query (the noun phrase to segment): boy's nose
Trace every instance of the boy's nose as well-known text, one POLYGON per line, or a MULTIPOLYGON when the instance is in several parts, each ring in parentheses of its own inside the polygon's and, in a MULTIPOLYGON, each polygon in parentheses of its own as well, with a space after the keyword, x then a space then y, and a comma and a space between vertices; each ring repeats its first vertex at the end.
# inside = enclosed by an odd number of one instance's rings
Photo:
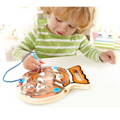
POLYGON ((69 27, 65 24, 64 23, 61 27, 62 31, 66 32, 68 28, 69 27))

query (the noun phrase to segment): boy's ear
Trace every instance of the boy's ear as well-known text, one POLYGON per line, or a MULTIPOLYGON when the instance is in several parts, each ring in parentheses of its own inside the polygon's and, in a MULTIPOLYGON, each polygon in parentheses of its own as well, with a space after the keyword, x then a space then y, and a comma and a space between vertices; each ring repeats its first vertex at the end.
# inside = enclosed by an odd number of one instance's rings
POLYGON ((73 34, 79 33, 77 28, 76 30, 73 34))

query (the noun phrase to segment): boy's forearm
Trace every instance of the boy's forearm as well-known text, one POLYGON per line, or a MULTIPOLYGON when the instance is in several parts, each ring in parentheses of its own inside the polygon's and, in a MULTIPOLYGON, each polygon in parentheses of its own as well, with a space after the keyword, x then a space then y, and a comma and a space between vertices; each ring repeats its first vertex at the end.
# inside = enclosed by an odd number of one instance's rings
POLYGON ((96 61, 97 62, 102 62, 100 59, 100 55, 102 52, 93 47, 87 39, 85 36, 84 39, 81 43, 80 46, 80 51, 87 57, 96 61))
POLYGON ((89 50, 88 48, 88 52, 87 50, 85 55, 84 53, 85 56, 96 61, 97 62, 102 62, 100 58, 100 55, 102 52, 94 48, 90 48, 89 50))
POLYGON ((28 53, 33 51, 35 47, 35 43, 36 43, 35 37, 31 31, 30 33, 27 33, 29 34, 25 37, 24 41, 22 41, 20 45, 15 48, 12 54, 13 58, 17 60, 24 59, 22 58, 28 54, 28 53))
POLYGON ((12 53, 12 57, 16 60, 20 60, 23 59, 24 55, 25 57, 29 52, 29 51, 24 50, 19 47, 15 49, 14 49, 12 53))

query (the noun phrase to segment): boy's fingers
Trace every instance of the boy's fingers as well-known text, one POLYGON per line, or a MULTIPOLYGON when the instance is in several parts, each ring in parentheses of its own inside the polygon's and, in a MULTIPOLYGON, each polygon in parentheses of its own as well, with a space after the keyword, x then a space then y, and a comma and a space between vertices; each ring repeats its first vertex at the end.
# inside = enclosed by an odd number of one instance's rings
POLYGON ((33 56, 32 58, 32 62, 33 60, 35 64, 38 65, 44 64, 46 63, 41 60, 37 61, 39 60, 36 60, 33 56))
POLYGON ((113 61, 111 57, 109 56, 106 57, 106 62, 110 62, 109 63, 113 64, 113 61))
POLYGON ((109 60, 111 64, 115 64, 115 57, 113 56, 109 56, 109 60))
POLYGON ((33 56, 31 60, 32 60, 32 64, 33 62, 34 64, 39 66, 40 64, 41 66, 41 63, 35 59, 34 58, 33 56))
POLYGON ((106 62, 110 62, 111 64, 110 58, 107 56, 106 56, 104 61, 106 62))
POLYGON ((109 52, 108 57, 109 55, 109 60, 111 64, 115 64, 116 60, 115 59, 115 54, 114 56, 113 52, 109 52))
POLYGON ((106 55, 108 56, 105 56, 103 61, 106 62, 111 63, 112 65, 112 61, 110 57, 111 56, 106 55))
POLYGON ((27 69, 32 70, 33 70, 37 68, 38 68, 38 66, 34 64, 30 63, 32 64, 30 64, 24 67, 27 69))
POLYGON ((117 62, 113 59, 111 59, 110 62, 111 64, 115 64, 117 62))
POLYGON ((45 64, 45 62, 41 60, 39 61, 41 64, 45 64))
POLYGON ((104 52, 101 57, 103 58, 101 59, 105 62, 108 62, 112 64, 115 64, 116 63, 116 59, 115 54, 111 51, 106 51, 108 52, 104 52))
POLYGON ((39 68, 41 66, 39 65, 34 64, 36 63, 32 63, 32 65, 31 65, 33 69, 39 68))
POLYGON ((115 56, 112 51, 111 53, 110 51, 109 56, 113 59, 115 59, 115 56))

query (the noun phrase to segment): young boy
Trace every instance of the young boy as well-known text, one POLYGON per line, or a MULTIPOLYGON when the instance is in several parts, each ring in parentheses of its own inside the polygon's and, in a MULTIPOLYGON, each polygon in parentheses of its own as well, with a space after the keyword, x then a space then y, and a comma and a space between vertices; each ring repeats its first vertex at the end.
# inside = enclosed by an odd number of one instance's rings
MULTIPOLYGON (((50 7, 52 8, 47 7, 46 8, 42 8, 43 11, 49 15, 47 24, 45 25, 39 25, 38 28, 33 30, 33 32, 30 32, 23 42, 21 44, 12 54, 16 57, 22 58, 23 57, 30 52, 35 51, 37 55, 41 58, 53 57, 64 56, 76 55, 76 51, 79 50, 86 56, 89 58, 93 59, 98 62, 107 62, 113 64, 115 63, 115 56, 113 52, 112 51, 102 52, 96 49, 92 46, 90 44, 85 35, 81 34, 81 33, 89 28, 92 24, 94 18, 94 14, 95 10, 93 7, 50 7), (79 31, 80 33, 77 32, 79 31)), ((41 65, 42 61, 40 62, 36 61, 33 56, 29 55, 23 63, 25 68, 28 69, 32 70, 36 68, 41 65)))

